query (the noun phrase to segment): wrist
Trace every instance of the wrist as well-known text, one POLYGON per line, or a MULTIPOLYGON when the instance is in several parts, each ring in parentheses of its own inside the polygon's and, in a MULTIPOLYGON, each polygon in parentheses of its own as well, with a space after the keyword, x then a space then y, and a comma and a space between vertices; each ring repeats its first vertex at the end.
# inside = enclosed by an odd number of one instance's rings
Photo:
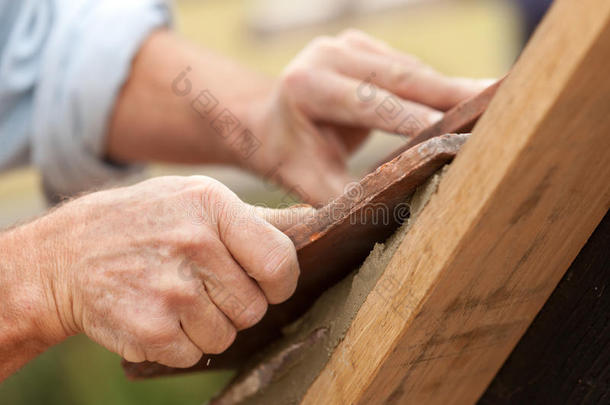
POLYGON ((3 294, 3 305, 9 311, 3 311, 7 324, 25 345, 40 352, 51 346, 59 343, 76 332, 66 327, 61 319, 58 301, 59 297, 65 295, 66 288, 62 286, 61 278, 65 269, 61 262, 57 260, 58 252, 57 234, 45 224, 46 216, 33 222, 14 229, 0 236, 0 247, 3 251, 1 256, 9 258, 0 265, 2 273, 0 278, 7 289, 7 294, 3 294))
POLYGON ((125 162, 142 162, 159 161, 186 164, 200 164, 207 163, 243 166, 243 154, 234 147, 236 139, 246 127, 250 132, 251 110, 272 91, 273 80, 193 45, 168 31, 157 31, 147 40, 136 55, 128 78, 117 100, 110 122, 106 145, 107 156, 115 160, 125 162), (229 127, 232 131, 229 135, 220 130, 222 124, 218 118, 233 120, 229 127))

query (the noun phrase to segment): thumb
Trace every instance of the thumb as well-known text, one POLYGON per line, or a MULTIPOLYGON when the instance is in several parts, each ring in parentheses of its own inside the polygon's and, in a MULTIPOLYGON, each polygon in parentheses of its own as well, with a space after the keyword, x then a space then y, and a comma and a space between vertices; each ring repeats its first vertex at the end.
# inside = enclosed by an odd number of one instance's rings
POLYGON ((297 224, 303 223, 315 215, 318 210, 307 204, 297 204, 288 208, 281 209, 277 209, 255 206, 255 213, 281 231, 284 231, 297 224))

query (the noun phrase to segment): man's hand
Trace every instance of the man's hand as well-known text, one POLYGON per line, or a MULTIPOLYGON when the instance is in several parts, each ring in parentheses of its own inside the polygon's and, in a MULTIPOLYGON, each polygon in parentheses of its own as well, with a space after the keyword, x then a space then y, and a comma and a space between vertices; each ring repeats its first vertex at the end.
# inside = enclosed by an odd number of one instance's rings
POLYGON ((93 340, 133 362, 154 361, 173 367, 186 367, 195 364, 204 353, 220 353, 232 344, 237 331, 255 325, 264 315, 268 304, 280 303, 290 297, 295 289, 299 272, 294 246, 288 237, 264 218, 268 218, 280 227, 287 227, 312 212, 305 208, 281 212, 256 208, 246 204, 219 182, 205 177, 164 177, 147 181, 134 186, 93 193, 66 204, 45 217, 11 231, 0 240, 4 260, 0 275, 4 323, 0 328, 0 339, 5 349, 11 346, 5 340, 11 328, 27 328, 29 333, 14 333, 23 342, 37 332, 36 341, 41 349, 74 334, 84 332, 93 340), (6 260, 13 249, 28 253, 25 260, 6 260))
POLYGON ((270 93, 260 101, 252 103, 249 119, 254 133, 261 141, 260 152, 251 157, 255 170, 260 173, 271 172, 276 165, 277 179, 289 188, 303 192, 302 197, 309 203, 320 205, 339 195, 351 180, 346 171, 347 160, 368 136, 370 129, 378 129, 411 137, 418 131, 440 119, 443 111, 484 89, 490 81, 446 77, 409 55, 396 51, 384 43, 356 30, 348 30, 336 37, 320 37, 311 42, 286 68, 270 93))
POLYGON ((358 31, 349 30, 336 37, 322 37, 314 40, 289 64, 277 80, 268 79, 191 44, 166 31, 154 33, 139 52, 128 81, 117 103, 108 135, 108 155, 119 161, 165 161, 185 163, 223 163, 242 167, 280 183, 301 195, 306 202, 321 205, 340 194, 350 179, 346 170, 346 160, 363 142, 372 128, 409 136, 441 118, 442 112, 487 87, 490 81, 446 77, 414 58, 391 48, 386 44, 358 31))

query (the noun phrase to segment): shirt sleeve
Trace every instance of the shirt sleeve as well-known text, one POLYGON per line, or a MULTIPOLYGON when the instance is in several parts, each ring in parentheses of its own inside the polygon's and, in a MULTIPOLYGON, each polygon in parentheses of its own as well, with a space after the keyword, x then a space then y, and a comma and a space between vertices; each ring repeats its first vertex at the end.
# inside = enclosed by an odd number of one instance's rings
POLYGON ((23 133, 28 137, 31 161, 40 170, 47 196, 72 195, 81 191, 100 186, 132 174, 139 167, 127 165, 118 165, 104 160, 105 136, 115 101, 129 73, 132 60, 142 43, 154 29, 170 24, 171 16, 169 4, 162 0, 37 0, 25 1, 8 44, 3 53, 3 64, 21 60, 29 48, 34 49, 29 56, 30 88, 25 88, 16 96, 21 114, 28 121, 23 133), (25 46, 32 42, 32 35, 38 35, 38 46, 25 46))

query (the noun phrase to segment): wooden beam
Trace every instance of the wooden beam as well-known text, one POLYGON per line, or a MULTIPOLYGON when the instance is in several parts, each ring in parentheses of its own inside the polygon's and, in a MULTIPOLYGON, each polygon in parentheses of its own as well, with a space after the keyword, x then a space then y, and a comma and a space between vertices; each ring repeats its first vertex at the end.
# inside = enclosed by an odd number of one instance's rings
POLYGON ((479 405, 504 405, 534 403, 541 404, 610 404, 610 270, 610 212, 608 212, 570 267, 538 315, 479 401, 479 405))
POLYGON ((610 79, 610 3, 606 0, 557 0, 489 107, 441 183, 439 189, 403 241, 402 245, 355 317, 345 337, 306 394, 301 404, 396 404, 475 403, 555 287, 560 278, 610 206, 610 79), (395 280, 399 284, 389 292, 385 288, 395 280), (402 308, 399 315, 393 308, 402 308))

